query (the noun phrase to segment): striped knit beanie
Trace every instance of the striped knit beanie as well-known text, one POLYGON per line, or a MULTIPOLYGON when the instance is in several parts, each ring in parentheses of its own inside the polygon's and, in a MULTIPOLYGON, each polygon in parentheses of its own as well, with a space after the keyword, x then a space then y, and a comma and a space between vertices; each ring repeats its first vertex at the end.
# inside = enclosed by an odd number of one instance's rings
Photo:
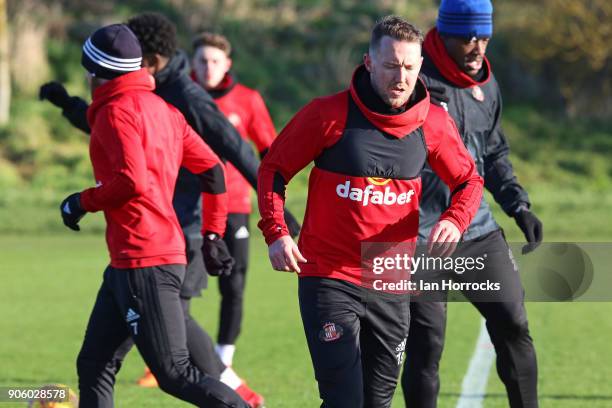
POLYGON ((112 79, 126 73, 139 70, 141 68, 142 56, 141 48, 138 39, 134 34, 126 25, 120 24, 114 24, 98 29, 88 38, 83 46, 83 50, 81 63, 92 75, 106 79, 112 79))
POLYGON ((491 37, 493 29, 492 13, 493 9, 492 4, 490 0, 442 0, 439 10, 437 25, 437 29, 440 34, 465 38, 474 38, 491 37))

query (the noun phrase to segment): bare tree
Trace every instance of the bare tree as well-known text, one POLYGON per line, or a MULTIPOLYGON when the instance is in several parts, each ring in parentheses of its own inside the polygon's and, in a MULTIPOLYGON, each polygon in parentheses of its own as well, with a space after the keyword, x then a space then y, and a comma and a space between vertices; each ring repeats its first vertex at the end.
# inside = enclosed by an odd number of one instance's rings
POLYGON ((9 119, 10 100, 11 94, 10 74, 9 53, 9 42, 8 37, 9 33, 7 15, 7 9, 6 0, 0 0, 0 125, 6 124, 9 119))

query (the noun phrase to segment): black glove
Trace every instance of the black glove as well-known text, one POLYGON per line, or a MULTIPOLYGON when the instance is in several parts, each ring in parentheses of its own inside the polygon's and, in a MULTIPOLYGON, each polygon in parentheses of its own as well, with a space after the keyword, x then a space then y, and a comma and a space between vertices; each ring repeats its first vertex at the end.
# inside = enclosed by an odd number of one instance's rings
POLYGON ((439 87, 434 86, 426 88, 430 95, 430 99, 433 104, 444 107, 446 110, 446 106, 450 100, 447 95, 444 87, 439 87))
POLYGON ((230 254, 225 242, 218 234, 206 232, 204 235, 202 250, 204 261, 208 274, 212 276, 230 276, 234 264, 234 260, 230 254))
POLYGON ((537 248, 542 241, 543 237, 543 226, 540 220, 530 211, 526 207, 521 208, 515 213, 514 217, 517 224, 524 234, 527 242, 528 242, 522 249, 522 254, 527 254, 537 248))
POLYGON ((63 200, 60 206, 61 215, 64 223, 67 227, 75 231, 80 231, 79 222, 83 217, 87 213, 82 208, 80 204, 80 193, 74 193, 69 196, 63 200))
POLYGON ((285 206, 284 211, 284 219, 290 234, 292 238, 296 238, 299 234, 301 229, 301 225, 299 223, 288 209, 285 206))
POLYGON ((48 82, 40 87, 39 94, 39 99, 43 100, 47 99, 53 104, 63 109, 65 109, 71 102, 71 97, 67 92, 64 86, 58 82, 48 82))

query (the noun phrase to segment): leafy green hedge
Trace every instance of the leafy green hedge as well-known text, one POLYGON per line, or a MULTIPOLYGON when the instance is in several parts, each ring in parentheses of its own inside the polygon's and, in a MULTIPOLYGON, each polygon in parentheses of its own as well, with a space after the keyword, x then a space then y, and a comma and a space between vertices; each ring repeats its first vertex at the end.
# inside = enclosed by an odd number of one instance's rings
MULTIPOLYGON (((368 42, 369 29, 378 16, 404 8, 423 28, 435 18, 435 5, 430 0, 419 0, 409 6, 367 2, 310 0, 296 3, 300 18, 280 21, 274 17, 280 6, 277 1, 251 2, 265 11, 248 24, 228 12, 212 24, 221 28, 235 45, 234 69, 240 81, 262 92, 278 129, 284 125, 298 109, 314 97, 335 92, 345 87, 368 42)), ((52 211, 65 193, 81 189, 93 183, 87 148, 87 136, 71 126, 55 106, 17 93, 12 102, 10 123, 0 129, 0 212, 18 210, 19 216, 8 215, 0 220, 0 230, 19 231, 24 218, 42 208, 52 211)), ((507 106, 504 115, 504 126, 512 148, 514 162, 521 181, 528 186, 538 186, 598 193, 611 190, 612 184, 612 138, 610 123, 582 120, 571 120, 538 106, 514 103, 507 106)), ((182 45, 187 45, 191 31, 185 12, 162 0, 139 0, 133 4, 117 7, 91 2, 71 2, 66 11, 67 22, 62 35, 49 36, 46 46, 52 77, 66 85, 70 93, 88 98, 88 91, 80 61, 82 37, 96 24, 92 14, 96 7, 103 7, 98 13, 108 13, 106 21, 122 21, 137 10, 154 9, 163 11, 178 23, 182 45)), ((307 183, 304 171, 292 184, 288 198, 291 205, 302 206, 307 183)), ((500 62, 507 54, 509 46, 502 33, 492 44, 489 55, 500 62)), ((498 64, 497 73, 504 77, 503 70, 514 72, 514 64, 498 64)), ((520 93, 528 96, 530 87, 521 82, 520 93)), ((514 89, 509 95, 517 93, 509 78, 500 82, 514 89)), ((47 221, 39 223, 36 228, 46 229, 47 221)))

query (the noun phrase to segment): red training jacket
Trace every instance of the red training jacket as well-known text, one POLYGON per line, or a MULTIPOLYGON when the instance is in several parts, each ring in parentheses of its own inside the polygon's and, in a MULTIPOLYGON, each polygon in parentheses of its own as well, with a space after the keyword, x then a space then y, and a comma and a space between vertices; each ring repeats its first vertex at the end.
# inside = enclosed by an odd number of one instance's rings
MULTIPOLYGON (((269 113, 259 92, 234 81, 232 75, 228 73, 218 88, 210 92, 219 108, 244 139, 253 142, 260 154, 268 149, 277 134, 269 113)), ((228 212, 248 214, 252 212, 251 197, 251 186, 235 167, 230 163, 226 163, 226 174, 229 205, 228 212)))
POLYGON ((300 264, 301 276, 315 276, 341 279, 357 284, 362 283, 361 266, 361 242, 415 242, 417 237, 421 186, 420 173, 426 161, 454 193, 450 207, 440 217, 453 222, 462 233, 469 225, 478 208, 482 193, 483 180, 476 172, 474 162, 461 141, 453 121, 443 109, 431 104, 423 83, 419 81, 415 89, 421 97, 413 107, 398 115, 384 115, 370 111, 360 100, 355 87, 356 76, 366 74, 363 65, 355 71, 350 89, 331 96, 314 99, 295 115, 275 140, 259 169, 258 200, 261 217, 259 224, 268 245, 288 233, 283 217, 284 184, 314 159, 315 165, 310 174, 307 207, 298 245, 308 263, 300 264))
MULTIPOLYGON (((220 165, 220 160, 189 126, 181 113, 152 92, 155 86, 154 80, 145 69, 120 76, 106 83, 95 90, 92 103, 87 111, 88 122, 91 128, 90 155, 97 186, 81 192, 81 205, 88 212, 104 211, 107 224, 106 237, 111 259, 110 265, 117 268, 132 268, 153 266, 165 264, 186 264, 185 241, 172 205, 172 200, 176 179, 181 165, 197 175, 220 165)), ((218 194, 210 194, 207 200, 209 230, 222 234, 225 229, 227 210, 227 196, 224 191, 218 194)))

